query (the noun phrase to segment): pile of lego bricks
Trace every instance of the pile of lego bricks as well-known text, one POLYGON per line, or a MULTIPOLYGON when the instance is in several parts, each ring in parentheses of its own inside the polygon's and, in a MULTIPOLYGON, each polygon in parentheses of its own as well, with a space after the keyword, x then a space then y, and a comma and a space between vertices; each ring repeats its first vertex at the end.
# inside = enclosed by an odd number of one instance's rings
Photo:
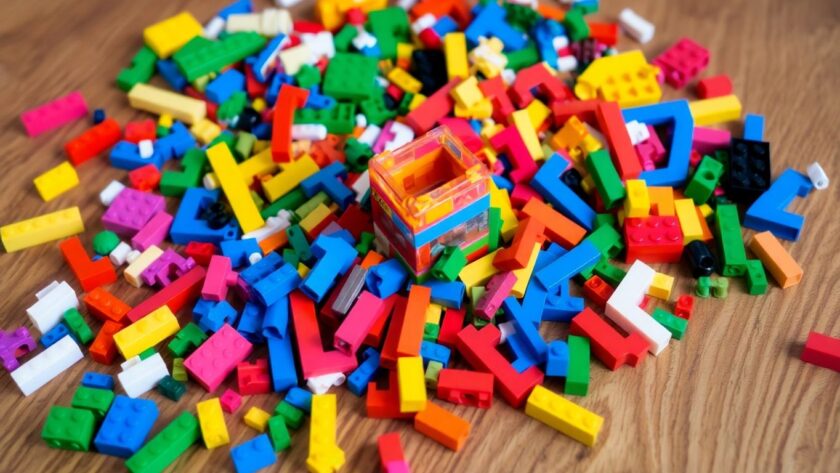
MULTIPOLYGON (((64 280, 47 284, 27 313, 40 342, 24 327, 0 334, 0 357, 24 396, 31 394, 88 354, 97 364, 110 365, 120 356, 119 395, 112 376, 87 372, 69 407, 52 406, 41 433, 48 446, 124 457, 132 473, 161 471, 197 442, 210 449, 231 443, 226 425, 246 396, 283 394, 273 414, 254 407, 242 416, 257 436, 230 450, 233 466, 241 473, 273 465, 309 415, 308 470, 334 472, 346 462, 336 438, 336 397, 327 391, 342 384, 365 401, 367 417, 406 420, 420 433, 457 452, 467 442, 471 424, 445 407, 448 403, 491 409, 495 393, 515 408, 586 445, 594 444, 605 419, 568 399, 588 395, 591 363, 635 367, 686 335, 695 297, 671 294, 675 278, 650 268, 651 263, 686 264, 696 279, 696 297, 727 297, 731 278, 742 279, 749 294, 768 292, 767 270, 782 289, 797 285, 804 273, 779 240, 798 240, 805 218, 785 210, 791 202, 829 184, 819 164, 773 175, 763 116, 747 114, 741 138, 713 126, 742 119, 741 105, 727 76, 699 78, 708 66, 710 53, 691 39, 680 39, 649 63, 640 50, 616 51, 619 27, 642 44, 653 38, 654 26, 627 8, 614 23, 590 21, 598 0, 575 1, 562 7, 523 2, 440 0, 405 1, 388 8, 384 0, 318 0, 313 21, 293 20, 286 9, 253 10, 250 1, 237 0, 203 25, 186 11, 144 29, 144 45, 115 80, 133 107, 159 116, 122 125, 96 109, 91 129, 66 142, 66 161, 35 179, 35 187, 46 202, 80 183, 74 168, 106 154, 112 166, 128 171, 127 184, 114 181, 101 191, 103 229, 89 239, 94 257, 77 235, 85 229, 77 207, 1 227, 2 242, 8 252, 55 240, 84 295, 64 280), (190 407, 147 441, 158 417, 157 403, 140 397, 153 390, 178 403, 191 379, 197 389, 223 393, 190 407), (156 288, 154 294, 132 308, 110 291, 123 284, 156 288), (664 84, 680 90, 698 79, 695 100, 660 101, 664 84), (569 324, 567 340, 545 340, 539 330, 547 322, 569 324), (546 376, 563 380, 563 396, 542 386, 546 376), (170 89, 147 84, 157 71, 170 89), (755 232, 745 249, 742 225, 755 232), (174 215, 167 212, 167 198, 178 202, 174 215)), ((28 134, 35 136, 89 115, 83 96, 75 92, 20 116, 28 134)), ((802 359, 840 371, 840 340, 813 333, 802 359)), ((378 437, 383 472, 410 471, 397 432, 378 437)))

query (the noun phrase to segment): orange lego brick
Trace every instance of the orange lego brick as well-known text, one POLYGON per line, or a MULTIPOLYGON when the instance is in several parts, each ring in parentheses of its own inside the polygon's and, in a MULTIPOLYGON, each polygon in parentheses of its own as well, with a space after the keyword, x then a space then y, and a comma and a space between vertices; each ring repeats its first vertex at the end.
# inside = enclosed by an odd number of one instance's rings
POLYGON ((700 208, 695 207, 698 216, 699 224, 701 228, 702 232, 701 241, 708 243, 714 239, 713 233, 711 231, 708 225, 706 218, 703 214, 700 208))
POLYGON ((425 409, 417 414, 414 419, 414 429, 450 449, 458 451, 462 448, 470 432, 470 423, 464 419, 438 406, 430 401, 427 401, 425 409))
POLYGON ((670 187, 661 187, 653 186, 648 188, 648 192, 651 208, 651 212, 659 216, 675 216, 674 197, 674 190, 670 187))
POLYGON ((364 258, 360 264, 361 268, 367 269, 378 264, 384 260, 384 256, 374 251, 369 251, 364 258))
POLYGON ((425 317, 426 311, 430 303, 431 289, 427 287, 418 285, 413 285, 410 289, 405 309, 396 352, 399 357, 408 356, 419 356, 421 344, 423 340, 425 324, 425 317))
POLYGON ((781 244, 777 238, 769 231, 754 234, 749 244, 749 248, 760 260, 780 286, 784 289, 798 284, 801 280, 804 273, 802 269, 781 244))
POLYGON ((498 269, 502 271, 511 271, 526 267, 533 251, 534 245, 541 242, 544 238, 545 227, 543 223, 535 218, 528 217, 520 221, 516 234, 510 246, 497 251, 493 260, 493 265, 498 269))
POLYGON ((86 306, 90 314, 103 321, 111 320, 122 323, 125 322, 126 314, 131 310, 130 306, 118 298, 102 287, 97 287, 85 295, 82 299, 86 306))
POLYGON ((258 243, 264 255, 266 255, 279 248, 285 246, 288 242, 288 238, 285 230, 282 230, 265 238, 258 243))
POLYGON ((551 240, 568 249, 577 245, 583 238, 586 234, 586 229, 580 226, 559 212, 553 209, 543 202, 532 197, 526 204, 522 210, 523 215, 537 220, 545 226, 545 235, 551 240))

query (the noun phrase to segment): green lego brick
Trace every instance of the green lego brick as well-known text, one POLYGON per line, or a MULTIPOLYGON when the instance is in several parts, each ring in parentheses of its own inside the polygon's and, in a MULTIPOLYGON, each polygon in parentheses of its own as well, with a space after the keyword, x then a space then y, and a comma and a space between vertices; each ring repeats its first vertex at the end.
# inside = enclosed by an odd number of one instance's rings
POLYGON ((523 31, 530 31, 533 27, 542 17, 536 10, 528 6, 516 4, 514 3, 504 2, 503 6, 506 12, 505 20, 512 26, 523 31))
POLYGON ((585 166, 592 177, 597 190, 603 201, 605 208, 610 209, 620 202, 626 196, 626 192, 619 175, 607 151, 602 149, 591 153, 585 158, 585 166))
POLYGON ((407 115, 410 111, 410 105, 414 98, 416 94, 410 92, 406 92, 403 96, 398 105, 397 110, 397 115, 407 115))
POLYGON ((177 402, 186 392, 186 385, 182 382, 179 381, 168 375, 160 381, 156 387, 161 394, 173 401, 177 402))
POLYGON ((540 62, 541 58, 540 54, 534 42, 529 40, 526 45, 526 46, 518 50, 504 53, 508 61, 507 68, 517 71, 540 62))
POLYGON ((717 242, 722 276, 742 276, 746 269, 746 253, 742 238, 737 206, 733 204, 718 205, 714 215, 715 221, 715 237, 717 242))
POLYGON ((392 110, 387 107, 381 90, 372 97, 360 102, 360 110, 365 116, 368 124, 373 124, 378 126, 382 126, 386 122, 393 119, 397 116, 397 110, 392 110))
POLYGON ((366 29, 372 33, 375 37, 383 59, 396 59, 397 43, 411 43, 411 33, 410 24, 407 12, 403 9, 395 6, 369 12, 367 19, 366 29))
POLYGON ((97 422, 101 421, 107 413, 114 399, 115 395, 113 391, 105 389, 92 388, 85 386, 79 386, 75 392, 70 407, 87 410, 93 413, 97 422))
POLYGON ((94 337, 93 332, 80 313, 76 308, 71 308, 64 313, 64 320, 70 332, 78 342, 84 345, 92 341, 94 337))
POLYGON ((437 389, 437 381, 438 381, 440 372, 443 368, 443 364, 437 361, 430 361, 427 366, 424 375, 426 387, 430 389, 437 389))
POLYGON ((695 287, 695 295, 701 298, 707 298, 710 296, 711 288, 711 278, 707 276, 702 276, 698 278, 695 287))
POLYGON ((222 132, 205 147, 208 149, 220 143, 225 143, 229 149, 233 149, 235 145, 235 139, 234 135, 229 132, 222 132))
POLYGON ((339 100, 345 100, 360 101, 372 97, 379 88, 376 82, 376 77, 378 72, 377 59, 353 53, 336 53, 327 66, 322 86, 323 93, 339 100))
POLYGON ((281 210, 287 210, 291 211, 299 206, 308 199, 302 189, 298 188, 297 187, 269 205, 260 212, 261 216, 265 219, 276 215, 281 210))
POLYGON ((168 135, 170 132, 170 128, 160 124, 156 124, 156 136, 157 138, 161 138, 168 135))
POLYGON ((101 256, 107 256, 118 246, 121 240, 117 234, 111 231, 106 230, 98 233, 93 237, 92 245, 95 253, 101 256))
POLYGON ((368 168, 368 162, 374 155, 372 148, 367 144, 359 141, 354 137, 350 136, 346 141, 344 150, 346 161, 349 171, 358 173, 363 172, 368 168))
MULTIPOLYGON (((240 115, 248 104, 248 100, 247 93, 243 91, 238 91, 233 94, 226 100, 220 104, 216 113, 217 119, 221 121, 230 121, 235 117, 240 115)), ((230 149, 235 148, 231 142, 230 149)))
POLYGON ((351 103, 339 103, 335 106, 328 109, 320 109, 304 108, 295 110, 294 119, 294 124, 320 124, 324 125, 329 133, 336 134, 347 134, 351 133, 355 127, 355 105, 351 103))
POLYGON ((176 381, 185 382, 187 381, 187 374, 184 365, 184 358, 173 358, 172 369, 172 376, 176 381))
POLYGON ((727 278, 719 278, 712 281, 711 290, 712 296, 716 298, 724 299, 728 296, 728 292, 729 282, 727 278))
POLYGON ((154 75, 157 58, 156 54, 147 46, 143 46, 133 57, 129 67, 121 70, 117 76, 116 83, 121 90, 127 92, 138 83, 147 83, 154 75))
POLYGON ((606 282, 612 286, 617 287, 626 275, 626 271, 610 263, 608 259, 604 258, 601 258, 594 268, 594 273, 600 277, 606 282))
POLYGON ((569 335, 567 341, 569 352, 569 364, 564 389, 565 394, 583 396, 587 395, 590 379, 590 342, 588 338, 571 335, 569 335))
POLYGON ((153 356, 156 352, 154 347, 149 347, 138 355, 141 360, 147 359, 151 356, 153 356))
POLYGON ((132 473, 161 473, 201 437, 198 419, 189 412, 183 412, 128 459, 125 463, 126 468, 132 473))
POLYGON ((310 261, 313 257, 310 246, 303 231, 299 225, 295 224, 288 227, 286 231, 289 246, 296 252, 300 261, 305 262, 310 261))
POLYGON ((179 197, 183 195, 188 188, 199 186, 207 162, 205 152, 198 148, 194 148, 187 151, 180 163, 182 171, 174 171, 168 170, 163 172, 159 186, 162 194, 171 197, 179 197))
POLYGON ((500 243, 502 222, 501 208, 491 207, 488 214, 488 252, 492 252, 498 249, 500 243))
POLYGON ((617 217, 613 214, 608 213, 606 214, 597 214, 595 219, 594 226, 594 230, 604 225, 609 225, 615 227, 617 224, 617 217))
POLYGON ((590 33, 589 27, 584 18, 585 10, 577 7, 573 7, 566 12, 563 22, 569 39, 574 42, 580 41, 589 37, 590 33))
POLYGON ((748 259, 746 263, 746 275, 748 292, 752 295, 759 295, 767 293, 768 283, 764 268, 760 260, 754 259, 748 259))
POLYGON ((370 250, 371 245, 375 239, 375 235, 371 232, 363 231, 360 236, 359 242, 357 244, 355 248, 360 255, 367 254, 370 250))
POLYGON ((206 333, 193 322, 189 322, 182 328, 178 332, 168 345, 168 348, 174 357, 183 357, 201 345, 208 337, 206 333))
POLYGON ((436 324, 432 323, 426 323, 424 326, 424 331, 423 340, 425 341, 436 342, 439 336, 440 326, 436 324))
POLYGON ((279 452, 288 449, 291 445, 291 440, 285 420, 282 416, 277 415, 270 418, 267 423, 269 434, 269 436, 275 452, 279 452))
POLYGON ((256 136, 250 133, 242 131, 239 131, 236 136, 236 144, 233 150, 240 160, 244 160, 251 157, 253 148, 257 140, 256 136))
POLYGON ((625 246, 622 235, 611 225, 602 225, 593 230, 585 239, 593 244, 605 258, 615 258, 623 251, 625 246))
POLYGON ((298 207, 294 212, 295 215, 299 221, 303 219, 317 207, 321 204, 328 205, 330 200, 328 195, 325 192, 321 191, 312 196, 312 197, 298 207))
POLYGON ((297 83, 297 86, 305 89, 309 89, 313 86, 319 85, 322 79, 320 70, 315 66, 306 64, 302 66, 294 77, 297 83))
POLYGON ((274 414, 283 418, 287 426, 296 430, 301 427, 304 419, 304 412, 283 400, 275 407, 274 414))
POLYGON ((345 24, 334 36, 333 40, 335 49, 338 52, 349 52, 351 48, 353 39, 358 35, 358 29, 350 24, 345 24))
POLYGON ((432 276, 436 279, 444 281, 454 281, 458 276, 461 271, 467 264, 467 258, 463 251, 457 246, 446 246, 436 262, 431 269, 432 276))
POLYGON ((300 262, 298 258, 296 253, 292 249, 288 248, 284 248, 282 252, 282 257, 283 261, 296 268, 300 262))
POLYGON ((191 45, 196 40, 192 40, 180 50, 175 53, 172 58, 181 71, 187 81, 191 82, 200 77, 213 72, 217 72, 258 52, 265 46, 266 38, 255 32, 237 32, 225 36, 218 41, 211 41, 197 42, 191 45))
POLYGON ((80 451, 88 451, 95 427, 95 416, 90 410, 64 407, 60 406, 52 406, 50 410, 41 434, 42 438, 51 448, 80 451))
POLYGON ((687 330, 688 320, 676 316, 665 310, 660 308, 656 308, 651 315, 658 323, 666 328, 672 335, 674 339, 681 340, 687 330))
POLYGON ((704 156, 702 160, 688 184, 684 190, 684 195, 689 198, 693 199, 695 205, 700 205, 706 202, 713 193, 723 173, 723 164, 708 156, 704 156))

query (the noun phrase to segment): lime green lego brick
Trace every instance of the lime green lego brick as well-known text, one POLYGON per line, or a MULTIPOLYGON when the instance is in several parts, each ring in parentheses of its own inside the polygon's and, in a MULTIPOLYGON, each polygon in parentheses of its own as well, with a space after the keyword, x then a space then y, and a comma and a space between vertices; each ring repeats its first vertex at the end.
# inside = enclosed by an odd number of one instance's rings
POLYGON ((501 214, 501 209, 494 207, 489 208, 488 223, 488 251, 491 252, 498 249, 501 236, 502 219, 501 214))
POLYGON ((424 330, 423 339, 425 341, 436 342, 438 339, 440 330, 440 326, 436 324, 427 322, 424 326, 424 330))
POLYGON ((359 105, 362 114, 364 114, 367 120, 368 124, 373 124, 378 126, 382 126, 386 122, 393 119, 397 116, 397 110, 391 110, 386 106, 381 89, 374 97, 361 101, 359 105))
POLYGON ((610 263, 608 259, 603 258, 594 266, 594 273, 600 277, 606 282, 612 286, 617 287, 619 283, 623 280, 626 275, 626 271, 610 263))
POLYGON ((377 59, 353 53, 336 53, 327 66, 322 86, 323 93, 339 100, 345 100, 360 101, 373 97, 379 88, 376 82, 378 70, 377 59))
POLYGON ((397 43, 411 43, 411 35, 410 24, 407 12, 401 8, 396 6, 368 12, 366 27, 375 37, 383 59, 396 59, 397 43))
POLYGON ((148 83, 155 73, 155 69, 157 58, 156 54, 147 46, 143 46, 133 57, 129 67, 122 69, 119 73, 116 79, 116 83, 121 90, 128 92, 135 85, 139 83, 148 83))
POLYGON ((592 177, 597 190, 603 201, 605 208, 610 209, 626 197, 626 192, 619 175, 607 151, 603 149, 590 153, 585 159, 585 166, 592 177))
POLYGON ((680 340, 682 339, 687 329, 688 320, 676 316, 665 310, 660 308, 656 308, 651 315, 659 324, 663 326, 672 334, 673 338, 680 340))
POLYGON ((329 133, 336 134, 348 134, 352 133, 355 127, 355 105, 351 103, 340 103, 333 107, 328 109, 320 109, 304 108, 295 110, 294 119, 294 124, 320 124, 324 125, 329 133))
POLYGON ((297 83, 297 86, 306 89, 310 89, 312 86, 319 85, 322 79, 320 69, 312 65, 303 65, 295 76, 294 76, 297 83))
POLYGON ((192 82, 196 79, 212 72, 217 72, 258 52, 265 46, 266 38, 255 32, 238 32, 227 35, 218 41, 195 42, 192 40, 180 50, 175 53, 172 58, 188 82, 192 82))
POLYGON ((370 250, 371 245, 375 239, 375 235, 370 232, 363 231, 360 236, 359 241, 355 247, 355 248, 360 255, 366 255, 370 250))
POLYGON ((467 263, 467 258, 463 251, 457 246, 447 246, 443 251, 436 262, 431 269, 432 276, 436 279, 444 281, 454 281, 467 263))
POLYGON ((746 269, 746 253, 742 237, 737 205, 732 204, 718 205, 714 215, 715 223, 715 238, 717 242, 719 259, 721 268, 721 276, 740 276, 744 274, 746 269))
POLYGON ((724 171, 722 164, 709 156, 704 156, 702 160, 696 169, 694 174, 684 190, 684 195, 689 198, 693 199, 695 205, 700 205, 706 202, 713 193, 724 171))
POLYGON ((304 419, 304 412, 283 400, 275 407, 274 414, 281 417, 289 428, 296 430, 301 427, 304 419))
POLYGON ((173 358, 172 363, 172 376, 176 381, 185 382, 187 381, 187 375, 186 371, 184 367, 184 358, 173 358))
POLYGON ((516 51, 506 52, 505 55, 508 61, 507 68, 517 71, 529 66, 536 64, 541 61, 541 58, 538 50, 534 42, 529 40, 526 45, 526 46, 516 51))
POLYGON ((64 313, 64 320, 70 332, 78 342, 84 345, 92 341, 94 337, 94 335, 91 329, 77 309, 71 308, 64 313))
POLYGON ((712 280, 711 289, 712 296, 716 298, 725 299, 728 295, 729 282, 727 278, 717 278, 719 279, 712 280))
POLYGON ((281 210, 287 210, 291 211, 298 207, 308 199, 301 188, 296 188, 272 203, 261 211, 261 216, 265 219, 276 215, 281 210))
POLYGON ((358 29, 349 23, 343 26, 334 36, 333 40, 335 49, 338 52, 349 52, 351 48, 353 39, 358 35, 358 29))
POLYGON ((288 449, 291 445, 291 440, 285 420, 282 416, 277 415, 270 418, 267 423, 269 436, 275 452, 279 452, 288 449))
POLYGON ((206 155, 204 151, 198 148, 194 148, 187 151, 180 163, 182 170, 178 171, 167 170, 163 172, 159 187, 162 195, 170 197, 179 197, 183 195, 188 188, 199 186, 207 162, 206 155))
POLYGON ((426 387, 432 389, 437 389, 437 381, 438 381, 440 372, 443 368, 443 364, 437 361, 430 361, 427 366, 424 375, 426 387))
POLYGON ((159 473, 163 471, 171 464, 200 438, 200 430, 197 418, 189 412, 183 412, 125 462, 126 468, 132 473, 159 473))
POLYGON ((602 255, 607 258, 614 258, 622 252, 625 246, 622 235, 611 225, 600 225, 584 239, 595 245, 602 255))
POLYGON ((588 338, 571 335, 569 335, 567 341, 569 352, 569 364, 564 389, 565 394, 583 396, 587 395, 590 381, 590 342, 588 338))
POLYGON ((258 192, 254 191, 250 191, 250 195, 257 208, 261 210, 261 209, 265 207, 265 202, 258 192))
POLYGON ((95 427, 95 416, 90 410, 64 407, 60 406, 51 406, 41 436, 48 446, 53 448, 78 451, 88 451, 95 427))
POLYGON ((101 421, 107 413, 115 397, 114 391, 104 389, 92 388, 85 386, 79 386, 75 392, 70 406, 77 409, 83 409, 92 412, 97 422, 101 421))
POLYGON ((303 219, 317 207, 321 204, 327 205, 328 207, 330 201, 329 196, 324 192, 322 191, 317 193, 312 197, 295 209, 294 213, 298 220, 298 221, 303 219))
MULTIPOLYGON (((248 104, 248 100, 247 93, 243 91, 238 91, 233 94, 219 106, 216 114, 218 120, 227 121, 232 119, 240 115, 248 104)), ((230 148, 234 148, 233 143, 230 143, 230 148)))
POLYGON ((752 295, 759 295, 767 293, 768 283, 764 268, 760 260, 754 259, 748 259, 746 263, 746 276, 748 293, 752 295))
POLYGON ((241 161, 251 157, 253 148, 257 140, 256 136, 247 132, 241 131, 237 133, 236 138, 235 146, 233 150, 237 158, 241 161))
POLYGON ((707 298, 710 296, 711 286, 711 278, 707 276, 702 276, 698 278, 695 287, 695 295, 701 298, 707 298))

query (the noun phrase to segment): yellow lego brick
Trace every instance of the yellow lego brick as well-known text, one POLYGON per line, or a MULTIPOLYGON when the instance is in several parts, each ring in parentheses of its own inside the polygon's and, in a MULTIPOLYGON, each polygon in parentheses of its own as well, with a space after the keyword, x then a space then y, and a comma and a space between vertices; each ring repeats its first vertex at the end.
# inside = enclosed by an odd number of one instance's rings
POLYGON ((212 398, 196 404, 196 409, 202 436, 206 448, 211 449, 228 444, 230 440, 219 398, 212 398))
POLYGON ((412 98, 411 102, 409 104, 409 110, 411 111, 415 109, 421 105, 426 100, 426 96, 422 94, 415 94, 412 98))
POLYGON ((518 279, 511 290, 511 294, 518 298, 524 297, 527 286, 533 272, 539 252, 541 244, 535 244, 528 262, 525 267, 512 271, 516 278, 518 279))
POLYGON ((465 34, 460 32, 447 33, 444 37, 444 50, 446 61, 448 79, 451 80, 456 77, 463 79, 467 78, 469 74, 469 66, 467 54, 467 46, 465 34))
POLYGON ((145 350, 156 345, 168 337, 175 334, 180 328, 178 321, 168 306, 164 305, 114 334, 113 339, 116 346, 124 358, 128 359, 140 354, 145 350))
POLYGON ((694 121, 695 126, 704 126, 738 120, 741 116, 742 106, 736 95, 728 95, 727 96, 717 97, 689 102, 689 108, 694 121))
POLYGON ((345 463, 345 455, 336 443, 336 396, 332 394, 312 395, 310 414, 310 428, 309 451, 307 459, 307 467, 310 472, 319 473, 329 473, 337 471, 345 463))
POLYGON ((398 86, 401 90, 415 94, 420 92, 422 88, 422 83, 414 77, 408 72, 401 68, 395 66, 387 75, 387 79, 391 82, 398 86))
POLYGON ((488 146, 484 146, 478 154, 483 155, 486 159, 491 168, 494 166, 498 159, 498 156, 494 149, 488 146))
MULTIPOLYGON (((248 159, 240 162, 237 166, 244 183, 248 186, 252 183, 255 177, 266 175, 275 172, 278 168, 278 163, 274 162, 272 158, 270 148, 265 148, 248 159)), ((210 172, 204 175, 203 183, 206 188, 211 189, 216 189, 220 185, 215 173, 210 172)))
POLYGON ((129 264, 123 272, 124 277, 129 284, 135 287, 142 287, 143 283, 141 279, 141 274, 147 267, 161 256, 163 252, 159 247, 152 245, 145 250, 133 261, 129 264))
POLYGON ((692 241, 701 239, 703 235, 703 231, 694 203, 692 199, 679 199, 674 202, 675 211, 681 227, 684 237, 684 243, 686 245, 692 241))
POLYGON ((540 129, 545 121, 551 114, 551 110, 542 101, 535 99, 524 109, 527 111, 532 127, 536 130, 540 129))
POLYGON ((69 162, 65 161, 60 164, 36 177, 33 182, 37 191, 43 200, 47 202, 75 187, 79 184, 79 179, 74 167, 69 162))
POLYGON ((156 114, 168 114, 176 119, 191 125, 206 117, 206 105, 203 101, 146 84, 137 84, 128 92, 128 99, 131 107, 156 114))
POLYGON ((267 149, 270 149, 270 141, 266 140, 257 140, 254 144, 252 151, 253 155, 261 152, 267 149))
POLYGON ((439 326, 441 317, 442 309, 441 305, 433 303, 430 303, 426 310, 426 323, 431 323, 439 326))
POLYGON ((173 117, 169 114, 161 114, 159 117, 158 121, 158 125, 162 126, 166 128, 170 128, 174 125, 174 121, 173 117))
POLYGON ((528 397, 525 409, 525 414, 590 447, 594 445, 604 422, 602 417, 549 390, 541 385, 537 385, 528 397))
POLYGON ((267 108, 267 104, 265 100, 260 97, 256 97, 252 102, 251 106, 256 112, 261 113, 267 108))
POLYGON ((652 186, 647 188, 652 212, 655 207, 657 216, 675 216, 673 188, 669 187, 652 186))
POLYGON ((482 124, 481 130, 479 134, 485 143, 488 144, 490 139, 498 133, 502 131, 505 127, 501 124, 487 121, 482 124))
POLYGON ((80 233, 84 232, 84 225, 78 206, 69 208, 10 224, 0 227, 0 237, 7 252, 15 251, 80 233))
POLYGON ((265 222, 251 196, 248 187, 244 184, 236 163, 226 143, 220 143, 207 150, 207 157, 219 181, 222 189, 244 234, 263 226, 265 222))
POLYGON ((158 57, 164 59, 170 56, 193 38, 202 34, 203 30, 203 26, 188 12, 183 12, 154 24, 144 29, 143 34, 144 41, 149 48, 153 50, 158 57))
POLYGON ((382 9, 387 6, 387 0, 318 0, 316 4, 316 16, 327 30, 334 30, 341 26, 344 21, 344 14, 349 10, 353 8, 358 8, 365 12, 382 9))
POLYGON ((414 52, 415 48, 412 44, 406 43, 398 43, 396 52, 398 60, 406 60, 410 61, 414 52))
POLYGON ((545 157, 543 153, 539 138, 531 121, 530 116, 527 110, 518 110, 512 114, 511 118, 513 124, 519 133, 532 158, 536 161, 542 160, 545 157))
POLYGON ((477 102, 471 107, 467 108, 455 103, 454 112, 456 117, 463 118, 468 118, 481 120, 486 119, 491 117, 493 112, 493 106, 491 100, 486 98, 483 98, 477 102))
POLYGON ((299 226, 307 233, 311 232, 316 227, 326 218, 332 213, 329 207, 321 203, 320 203, 299 222, 299 226))
POLYGON ((502 220, 501 233, 502 238, 506 241, 512 239, 516 231, 518 224, 518 220, 512 209, 508 192, 504 189, 499 189, 491 180, 490 187, 490 206, 501 209, 501 216, 502 220))
POLYGON ((313 174, 319 171, 319 167, 311 157, 307 155, 303 156, 283 167, 280 173, 261 183, 266 196, 271 202, 275 201, 295 188, 304 180, 313 174))
POLYGON ((627 196, 624 203, 625 216, 629 218, 642 217, 647 217, 650 212, 650 199, 647 186, 645 180, 631 179, 625 182, 627 196))
POLYGON ((489 39, 479 39, 479 45, 471 50, 468 55, 469 60, 473 65, 470 70, 470 73, 479 72, 487 78, 491 79, 497 76, 506 68, 508 61, 507 57, 503 53, 504 45, 499 38, 492 37, 489 39))
POLYGON ((623 207, 622 207, 618 209, 616 213, 616 217, 619 228, 623 227, 625 215, 625 211, 623 207))
POLYGON ((697 207, 700 211, 704 218, 708 218, 714 213, 713 209, 707 204, 705 203, 697 207))
POLYGON ((498 269, 493 265, 493 259, 495 258, 496 250, 466 265, 460 272, 458 276, 465 286, 467 291, 476 286, 482 286, 494 275, 498 273, 498 269))
POLYGON ((310 270, 310 268, 304 264, 299 262, 298 266, 297 271, 299 275, 301 278, 305 278, 310 270))
POLYGON ((675 281, 673 277, 662 273, 656 273, 652 282, 648 290, 648 295, 652 296, 664 301, 669 301, 673 286, 675 281))
POLYGON ((550 141, 551 146, 555 149, 561 149, 570 150, 579 146, 584 140, 588 133, 587 129, 577 116, 571 116, 561 128, 558 132, 553 135, 550 141))
POLYGON ((198 141, 205 145, 214 140, 221 132, 221 127, 207 118, 203 118, 197 122, 190 128, 190 132, 198 139, 198 141))
POLYGON ((411 412, 421 412, 425 407, 427 398, 426 393, 425 380, 423 368, 423 362, 421 357, 417 356, 415 357, 400 357, 397 361, 397 370, 399 390, 400 406, 400 411, 404 413, 411 412))
POLYGON ((459 106, 469 109, 480 101, 485 98, 482 92, 478 86, 478 82, 475 76, 470 76, 470 77, 462 81, 451 90, 450 94, 459 106))
POLYGON ((659 68, 648 63, 641 51, 635 50, 619 54, 599 58, 592 62, 578 78, 574 88, 574 93, 582 100, 588 100, 600 98, 604 100, 617 101, 622 108, 657 103, 663 94, 657 79, 659 68))
POLYGON ((245 424, 261 433, 265 432, 267 428, 267 423, 271 416, 269 413, 253 405, 247 412, 243 418, 245 424))

